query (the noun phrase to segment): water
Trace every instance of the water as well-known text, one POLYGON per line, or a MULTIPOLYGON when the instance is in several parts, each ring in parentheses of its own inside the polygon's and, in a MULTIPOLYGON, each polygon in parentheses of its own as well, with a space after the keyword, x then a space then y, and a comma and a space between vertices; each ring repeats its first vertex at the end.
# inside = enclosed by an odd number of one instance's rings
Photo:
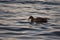
POLYGON ((10 1, 9 2, 3 1, 5 2, 0 2, 0 40, 60 40, 60 5, 57 1, 56 3, 52 2, 39 1, 35 2, 37 1, 30 1, 32 2, 28 1, 30 2, 23 1, 25 2, 16 2, 18 1, 14 2, 10 1), (39 25, 34 24, 30 24, 29 20, 28 22, 28 17, 31 16, 31 15, 35 17, 46 17, 50 18, 48 21, 48 23, 42 24, 37 24, 39 25))

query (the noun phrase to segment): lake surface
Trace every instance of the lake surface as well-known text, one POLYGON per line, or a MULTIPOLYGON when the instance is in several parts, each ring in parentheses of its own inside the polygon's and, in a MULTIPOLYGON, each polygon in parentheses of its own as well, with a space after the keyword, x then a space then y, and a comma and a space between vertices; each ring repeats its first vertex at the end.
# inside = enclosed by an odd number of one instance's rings
POLYGON ((49 2, 39 1, 28 1, 20 2, 16 2, 8 1, 10 2, 2 1, 0 3, 0 40, 60 40, 60 3, 56 2, 58 3, 53 2, 49 2), (41 24, 35 25, 37 24, 30 24, 30 20, 29 22, 28 17, 30 16, 32 15, 34 17, 48 17, 49 18, 48 23, 41 24))

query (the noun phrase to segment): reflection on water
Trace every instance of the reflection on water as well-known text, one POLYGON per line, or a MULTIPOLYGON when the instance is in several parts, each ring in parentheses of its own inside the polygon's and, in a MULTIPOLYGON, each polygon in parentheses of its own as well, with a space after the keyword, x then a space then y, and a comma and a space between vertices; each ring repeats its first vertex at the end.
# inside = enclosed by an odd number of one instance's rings
POLYGON ((60 30, 59 32, 60 28, 60 4, 58 3, 48 2, 44 2, 40 1, 42 2, 38 1, 37 2, 35 1, 30 1, 32 2, 28 1, 24 1, 26 2, 0 2, 0 40, 60 40, 60 30), (29 15, 30 17, 31 15, 35 17, 48 17, 49 18, 48 23, 40 24, 36 25, 38 24, 30 24, 30 21, 28 19, 29 15))

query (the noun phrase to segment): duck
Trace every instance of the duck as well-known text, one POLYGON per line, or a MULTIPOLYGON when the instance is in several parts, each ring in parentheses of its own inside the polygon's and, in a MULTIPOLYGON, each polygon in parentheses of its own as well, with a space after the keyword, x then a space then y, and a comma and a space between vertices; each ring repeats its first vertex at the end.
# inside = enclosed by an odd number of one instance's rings
POLYGON ((28 21, 30 18, 31 22, 30 21, 31 24, 34 23, 38 24, 41 23, 39 24, 43 23, 47 23, 49 18, 45 17, 46 18, 40 17, 38 17, 34 18, 33 16, 29 16, 28 21))

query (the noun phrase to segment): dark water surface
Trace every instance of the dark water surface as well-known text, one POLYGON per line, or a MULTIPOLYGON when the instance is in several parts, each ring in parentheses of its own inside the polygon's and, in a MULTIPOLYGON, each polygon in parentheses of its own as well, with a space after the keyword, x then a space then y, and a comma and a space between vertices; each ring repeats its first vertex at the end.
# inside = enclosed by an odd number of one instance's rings
POLYGON ((13 2, 9 1, 11 2, 4 1, 0 1, 0 40, 60 40, 60 3, 51 2, 37 1, 31 1, 17 2, 13 2), (35 17, 46 17, 50 18, 48 21, 48 23, 42 24, 37 24, 39 25, 34 24, 30 24, 30 21, 28 21, 28 17, 31 16, 31 15, 35 17))

